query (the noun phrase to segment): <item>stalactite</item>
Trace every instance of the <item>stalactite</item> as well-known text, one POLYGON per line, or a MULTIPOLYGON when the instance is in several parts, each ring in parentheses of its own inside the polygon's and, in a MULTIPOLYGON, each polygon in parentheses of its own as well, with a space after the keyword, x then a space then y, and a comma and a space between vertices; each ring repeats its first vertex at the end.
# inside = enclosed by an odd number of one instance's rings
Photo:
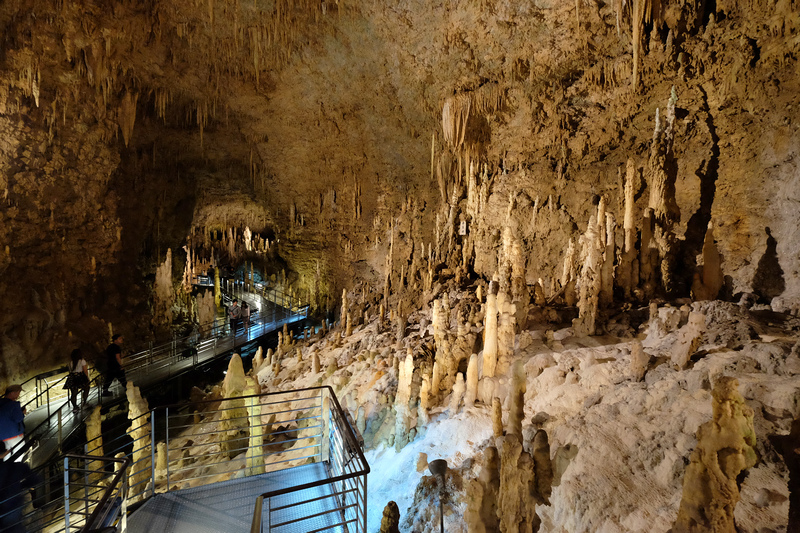
POLYGON ((138 93, 134 93, 132 94, 130 90, 127 90, 121 102, 118 113, 118 120, 120 128, 122 131, 124 141, 126 148, 129 144, 129 141, 132 135, 136 116, 136 106, 138 99, 138 93))

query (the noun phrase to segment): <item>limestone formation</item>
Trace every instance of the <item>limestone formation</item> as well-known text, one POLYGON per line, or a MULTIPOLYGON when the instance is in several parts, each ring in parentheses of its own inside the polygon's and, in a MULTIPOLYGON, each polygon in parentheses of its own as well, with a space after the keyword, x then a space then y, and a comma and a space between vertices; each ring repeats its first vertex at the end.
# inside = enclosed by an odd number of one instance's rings
POLYGON ((524 418, 524 408, 526 388, 526 375, 522 360, 518 360, 513 364, 511 386, 509 393, 509 412, 507 434, 513 434, 522 437, 522 422, 524 418))
POLYGON ((423 377, 420 389, 420 395, 418 407, 417 422, 417 426, 418 432, 428 424, 429 420, 429 413, 430 401, 429 397, 431 388, 429 376, 425 375, 423 377))
POLYGON ((495 368, 495 375, 504 375, 510 367, 515 351, 515 334, 516 320, 515 316, 516 310, 515 306, 504 292, 499 292, 497 296, 498 323, 497 328, 497 362, 495 368))
POLYGON ((460 404, 465 392, 466 388, 463 377, 463 374, 458 373, 452 392, 449 406, 450 414, 454 415, 458 412, 460 404))
POLYGON ((701 273, 695 273, 694 280, 692 286, 692 295, 695 300, 713 300, 717 297, 723 285, 723 274, 721 268, 721 258, 718 249, 714 240, 713 223, 709 222, 708 228, 706 232, 702 251, 703 263, 701 273))
POLYGON ((414 369, 414 364, 413 353, 409 347, 406 357, 400 365, 397 392, 394 405, 395 415, 395 448, 398 452, 409 442, 409 432, 412 427, 412 414, 410 411, 409 405, 411 398, 411 385, 414 369))
POLYGON ((706 327, 705 324, 706 317, 703 313, 692 311, 689 315, 688 323, 678 331, 678 336, 672 348, 671 361, 679 368, 684 368, 687 364, 690 358, 697 350, 701 344, 706 327))
POLYGON ((578 304, 579 316, 573 323, 573 328, 577 336, 595 335, 597 328, 598 312, 600 293, 602 286, 602 276, 605 227, 599 224, 600 216, 605 221, 605 203, 602 199, 597 210, 596 216, 589 218, 586 231, 580 239, 582 267, 578 284, 579 290, 579 299, 578 304))
POLYGON ((477 397, 478 379, 478 361, 477 354, 472 354, 469 359, 467 370, 466 391, 464 398, 464 404, 467 409, 472 408, 477 397))
POLYGON ((546 504, 550 504, 550 497, 552 489, 553 477, 553 470, 550 455, 550 447, 547 433, 542 429, 538 429, 534 435, 533 441, 531 445, 531 456, 533 457, 534 465, 536 492, 539 501, 546 504))
POLYGON ((248 445, 248 412, 245 406, 245 401, 237 398, 243 395, 247 384, 241 357, 237 354, 232 355, 222 386, 223 401, 221 405, 223 410, 220 416, 221 444, 222 451, 231 459, 246 449, 248 445))
POLYGON ((493 446, 487 446, 484 451, 481 465, 481 469, 477 478, 470 480, 466 490, 467 506, 465 520, 469 533, 492 533, 500 530, 497 512, 497 504, 500 487, 500 463, 497 448, 493 446))
POLYGON ((493 377, 497 366, 498 346, 498 325, 497 294, 493 290, 493 284, 490 284, 489 291, 486 298, 484 324, 484 340, 482 377, 493 377))
MULTIPOLYGON (((92 411, 86 420, 86 445, 87 455, 99 457, 104 457, 103 446, 103 438, 101 426, 102 415, 101 414, 101 406, 97 405, 92 411)), ((93 461, 88 463, 87 468, 92 471, 97 472, 103 469, 103 465, 102 461, 93 461)), ((92 479, 99 479, 100 474, 95 474, 92 479)))
MULTIPOLYGON (((128 418, 131 422, 131 426, 127 429, 127 433, 136 444, 133 448, 131 459, 134 464, 142 465, 130 474, 130 486, 142 487, 149 475, 151 452, 151 438, 150 411, 147 401, 141 395, 140 389, 128 381, 126 391, 128 406, 128 418)), ((100 408, 96 407, 98 414, 100 408)), ((141 497, 147 496, 142 493, 141 497)))
POLYGON ((739 485, 737 479, 741 472, 754 466, 757 462, 755 433, 753 426, 753 411, 738 392, 738 380, 730 377, 721 377, 713 388, 713 419, 700 426, 697 435, 697 446, 692 454, 684 475, 683 494, 678 515, 672 530, 673 533, 709 532, 720 533, 735 533, 734 510, 739 500, 739 485))
POLYGON ((384 509, 380 527, 380 533, 399 533, 399 528, 400 514, 398 506, 394 501, 390 501, 384 509))
POLYGON ((502 405, 500 400, 497 396, 492 399, 492 415, 493 433, 495 438, 502 437, 504 434, 504 429, 502 421, 502 405))
POLYGON ((247 411, 247 421, 249 428, 249 438, 246 463, 249 475, 257 475, 265 472, 265 457, 263 451, 263 432, 264 428, 261 417, 262 409, 260 401, 257 395, 261 392, 256 380, 250 377, 246 377, 246 386, 243 392, 243 396, 251 396, 245 400, 247 411))
POLYGON ((631 343, 630 364, 630 370, 631 376, 634 381, 641 381, 643 378, 649 366, 650 356, 644 350, 641 341, 635 340, 631 343))
POLYGON ((154 295, 155 300, 154 309, 154 321, 158 324, 169 324, 172 320, 172 309, 175 298, 175 293, 172 278, 172 254, 171 249, 167 249, 165 261, 158 267, 156 274, 154 295))
POLYGON ((500 524, 500 531, 512 533, 527 532, 532 532, 536 527, 537 522, 535 510, 536 504, 534 496, 535 492, 534 466, 531 456, 523 450, 521 435, 513 434, 501 438, 500 457, 500 479, 497 509, 497 514, 500 524))

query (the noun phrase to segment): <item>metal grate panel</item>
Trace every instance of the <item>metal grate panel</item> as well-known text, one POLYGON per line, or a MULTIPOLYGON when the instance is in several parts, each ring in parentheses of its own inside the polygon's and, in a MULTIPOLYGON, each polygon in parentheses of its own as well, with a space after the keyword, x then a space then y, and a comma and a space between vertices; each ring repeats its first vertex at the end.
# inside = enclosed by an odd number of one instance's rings
MULTIPOLYGON (((150 499, 128 518, 128 528, 131 533, 169 532, 180 533, 224 533, 249 532, 256 498, 265 492, 327 479, 327 471, 322 463, 314 463, 276 472, 160 494, 150 499)), ((273 523, 287 521, 317 513, 323 514, 271 530, 276 533, 308 532, 320 529, 327 531, 346 531, 332 526, 343 521, 339 512, 325 513, 337 506, 334 498, 330 497, 333 488, 329 485, 323 486, 287 494, 273 499, 270 505, 274 507, 290 505, 298 502, 320 498, 315 502, 274 512, 272 517, 273 523)), ((265 501, 264 524, 267 524, 267 506, 265 501)))

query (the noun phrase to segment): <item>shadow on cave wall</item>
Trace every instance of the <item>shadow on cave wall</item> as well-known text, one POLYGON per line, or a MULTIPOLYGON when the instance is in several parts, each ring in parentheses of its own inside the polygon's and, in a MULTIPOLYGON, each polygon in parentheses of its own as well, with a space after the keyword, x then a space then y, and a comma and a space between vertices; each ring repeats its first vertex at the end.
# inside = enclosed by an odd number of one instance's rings
POLYGON ((766 226, 765 231, 767 235, 767 244, 766 249, 759 261, 757 267, 752 283, 753 291, 760 299, 769 302, 775 297, 780 295, 785 289, 785 284, 784 273, 779 262, 777 252, 777 240, 772 236, 770 228, 766 226))

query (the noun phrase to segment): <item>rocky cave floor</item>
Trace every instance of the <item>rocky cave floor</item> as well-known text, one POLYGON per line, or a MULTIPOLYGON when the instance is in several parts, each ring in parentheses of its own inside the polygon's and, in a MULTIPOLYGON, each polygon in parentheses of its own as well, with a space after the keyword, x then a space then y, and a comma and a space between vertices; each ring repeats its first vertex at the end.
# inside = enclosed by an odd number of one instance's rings
MULTIPOLYGON (((724 375, 736 378, 747 405, 753 409, 758 461, 740 482, 741 499, 734 511, 739 531, 786 531, 789 508, 789 472, 771 437, 788 434, 793 420, 800 414, 800 317, 774 312, 765 305, 751 306, 720 301, 663 303, 651 319, 649 309, 630 309, 609 320, 606 330, 616 333, 577 338, 561 311, 531 306, 525 326, 516 328, 513 359, 522 361, 525 374, 523 441, 526 452, 532 445, 534 431, 544 429, 549 437, 553 476, 550 504, 536 505, 540 531, 577 532, 668 531, 675 520, 681 499, 684 471, 697 441, 698 426, 712 419, 712 388, 724 375), (671 363, 691 311, 704 313, 706 330, 684 369, 671 363), (640 381, 630 352, 637 338, 650 358, 640 381)), ((384 506, 392 499, 400 506, 400 531, 418 532, 438 530, 438 488, 426 465, 428 460, 445 459, 449 466, 444 511, 446 532, 467 531, 467 484, 480 475, 483 450, 494 443, 491 405, 478 399, 472 407, 454 404, 450 391, 431 392, 429 424, 412 418, 405 446, 396 446, 396 398, 400 368, 408 350, 415 355, 410 408, 415 413, 422 377, 431 374, 435 332, 430 308, 411 313, 401 340, 392 324, 367 311, 364 321, 347 335, 343 326, 321 337, 288 341, 278 349, 279 371, 267 361, 254 369, 263 391, 286 390, 324 384, 331 385, 363 437, 370 466, 368 507, 369 531, 378 531, 384 506), (314 357, 320 360, 320 372, 312 371, 314 357)), ((482 311, 473 287, 462 289, 453 283, 433 289, 437 299, 446 295, 451 309, 449 329, 457 348, 456 330, 462 339, 477 339, 475 350, 481 362, 482 311)), ((502 400, 504 425, 508 423, 511 369, 497 377, 493 395, 502 400)), ((357 289, 349 295, 359 301, 357 289)))

